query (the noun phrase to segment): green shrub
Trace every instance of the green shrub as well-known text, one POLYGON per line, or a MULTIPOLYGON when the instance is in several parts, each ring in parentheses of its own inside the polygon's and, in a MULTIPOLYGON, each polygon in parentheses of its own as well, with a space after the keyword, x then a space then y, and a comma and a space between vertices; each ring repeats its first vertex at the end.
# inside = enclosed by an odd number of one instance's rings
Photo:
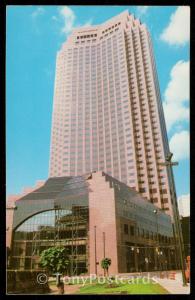
POLYGON ((109 282, 106 286, 106 288, 116 288, 120 286, 114 282, 110 283, 109 282))

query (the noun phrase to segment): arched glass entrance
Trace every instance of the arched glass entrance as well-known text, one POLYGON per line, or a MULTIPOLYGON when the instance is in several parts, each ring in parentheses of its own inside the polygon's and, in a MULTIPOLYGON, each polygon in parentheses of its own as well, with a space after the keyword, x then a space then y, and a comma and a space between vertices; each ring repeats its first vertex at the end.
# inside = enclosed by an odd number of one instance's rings
POLYGON ((15 230, 13 238, 11 266, 13 269, 26 270, 40 269, 39 263, 40 259, 40 253, 44 250, 54 246, 59 246, 66 247, 69 254, 71 262, 70 271, 70 275, 77 275, 87 272, 88 264, 88 208, 81 206, 73 206, 72 210, 58 209, 58 208, 36 214, 25 221, 15 230))

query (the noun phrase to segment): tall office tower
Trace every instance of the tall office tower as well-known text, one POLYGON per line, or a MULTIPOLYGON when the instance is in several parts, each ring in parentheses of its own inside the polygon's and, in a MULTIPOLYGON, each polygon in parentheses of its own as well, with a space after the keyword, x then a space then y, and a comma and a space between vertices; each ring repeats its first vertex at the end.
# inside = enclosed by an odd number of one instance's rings
POLYGON ((63 45, 57 56, 52 128, 50 166, 50 177, 61 176, 75 176, 98 170, 102 170, 140 192, 146 198, 172 215, 172 209, 170 193, 170 185, 166 168, 158 164, 164 162, 169 149, 160 93, 150 35, 145 25, 126 11, 100 25, 80 28, 75 29, 63 45))

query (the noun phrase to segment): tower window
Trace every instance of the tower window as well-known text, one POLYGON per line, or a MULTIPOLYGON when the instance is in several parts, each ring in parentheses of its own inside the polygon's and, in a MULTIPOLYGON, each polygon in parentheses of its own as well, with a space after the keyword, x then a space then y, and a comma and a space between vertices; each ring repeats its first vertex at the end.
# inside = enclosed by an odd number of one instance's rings
POLYGON ((162 203, 168 203, 168 198, 164 198, 166 199, 162 199, 162 203))
POLYGON ((166 189, 162 189, 161 192, 161 194, 167 194, 167 190, 166 189))

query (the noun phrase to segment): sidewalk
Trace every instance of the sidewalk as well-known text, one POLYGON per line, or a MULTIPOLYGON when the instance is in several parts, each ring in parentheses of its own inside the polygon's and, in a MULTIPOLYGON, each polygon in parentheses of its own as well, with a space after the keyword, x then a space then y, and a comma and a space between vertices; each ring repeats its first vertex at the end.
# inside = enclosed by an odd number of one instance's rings
MULTIPOLYGON (((78 285, 80 284, 76 285, 65 285, 64 288, 64 294, 75 294, 79 289, 82 285, 78 285)), ((51 291, 49 294, 59 294, 58 290, 56 286, 52 286, 50 287, 51 291)))
POLYGON ((124 273, 119 274, 119 277, 127 278, 139 276, 144 277, 148 277, 148 276, 158 283, 163 287, 171 294, 190 294, 190 284, 187 285, 189 286, 183 286, 182 278, 182 274, 181 271, 177 271, 156 271, 152 272, 132 273, 124 273), (175 280, 169 278, 169 274, 171 273, 174 272, 176 273, 175 280), (163 273, 163 277, 165 278, 160 278, 163 273))
POLYGON ((182 277, 182 276, 181 272, 176 272, 176 275, 175 280, 170 279, 166 278, 161 278, 155 277, 155 281, 157 282, 169 292, 169 293, 174 294, 190 294, 190 284, 187 285, 189 286, 183 286, 182 277))

